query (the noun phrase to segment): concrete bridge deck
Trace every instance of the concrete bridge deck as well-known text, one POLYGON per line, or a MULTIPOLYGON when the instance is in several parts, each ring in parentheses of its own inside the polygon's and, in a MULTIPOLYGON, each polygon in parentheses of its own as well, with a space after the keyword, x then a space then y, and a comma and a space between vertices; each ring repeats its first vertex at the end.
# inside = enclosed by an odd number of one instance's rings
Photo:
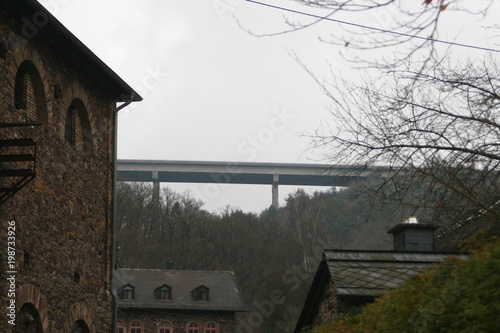
POLYGON ((385 167, 376 168, 372 167, 368 168, 338 165, 317 164, 267 163, 233 162, 180 161, 138 160, 117 160, 117 181, 152 182, 157 184, 163 182, 176 183, 215 183, 238 184, 267 184, 272 185, 272 191, 273 205, 277 206, 278 190, 278 185, 315 186, 349 186, 355 182, 362 181, 372 174, 386 173, 389 169, 385 167))

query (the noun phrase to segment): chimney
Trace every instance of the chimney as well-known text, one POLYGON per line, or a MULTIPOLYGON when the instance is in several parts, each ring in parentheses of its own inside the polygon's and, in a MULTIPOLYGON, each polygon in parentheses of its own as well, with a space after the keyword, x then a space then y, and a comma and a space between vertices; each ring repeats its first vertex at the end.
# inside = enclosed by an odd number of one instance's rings
POLYGON ((416 217, 411 216, 403 222, 390 229, 388 232, 393 235, 393 251, 416 252, 434 252, 434 231, 438 227, 432 224, 422 224, 418 222, 416 217))
POLYGON ((172 270, 174 268, 174 264, 173 260, 168 260, 166 263, 166 269, 168 270, 172 270))

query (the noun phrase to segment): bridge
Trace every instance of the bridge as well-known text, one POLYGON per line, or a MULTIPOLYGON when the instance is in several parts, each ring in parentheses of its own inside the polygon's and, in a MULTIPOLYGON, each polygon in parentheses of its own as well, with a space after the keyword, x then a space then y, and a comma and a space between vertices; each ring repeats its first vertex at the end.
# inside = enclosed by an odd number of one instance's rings
POLYGON ((319 164, 262 163, 248 162, 220 162, 186 161, 132 160, 117 160, 117 181, 140 182, 152 182, 158 196, 160 182, 173 183, 207 183, 230 184, 267 184, 272 186, 272 205, 278 207, 278 185, 346 187, 356 182, 364 181, 368 175, 386 173, 389 169, 385 167, 373 167, 369 168, 337 165, 319 164))

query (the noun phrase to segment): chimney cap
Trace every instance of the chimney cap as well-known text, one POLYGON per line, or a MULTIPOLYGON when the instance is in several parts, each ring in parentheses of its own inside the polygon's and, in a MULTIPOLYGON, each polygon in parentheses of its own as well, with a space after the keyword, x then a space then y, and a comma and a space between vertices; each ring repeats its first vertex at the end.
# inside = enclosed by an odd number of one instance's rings
POLYGON ((419 223, 417 219, 418 218, 414 216, 410 216, 402 223, 409 224, 417 224, 419 223))
POLYGON ((417 218, 412 216, 403 222, 398 224, 387 232, 393 234, 393 247, 394 251, 415 252, 434 252, 434 230, 438 228, 436 225, 428 223, 426 224, 418 223, 417 218))
POLYGON ((438 226, 434 224, 428 223, 418 223, 416 217, 410 217, 402 223, 400 223, 396 225, 387 231, 388 233, 393 234, 398 232, 403 229, 417 229, 415 228, 424 229, 434 229, 432 230, 438 229, 438 226))

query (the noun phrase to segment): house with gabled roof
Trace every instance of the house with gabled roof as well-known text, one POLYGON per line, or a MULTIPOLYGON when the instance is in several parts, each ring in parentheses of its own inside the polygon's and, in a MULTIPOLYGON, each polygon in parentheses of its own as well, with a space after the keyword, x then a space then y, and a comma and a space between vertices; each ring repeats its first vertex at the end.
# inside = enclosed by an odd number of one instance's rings
POLYGON ((234 273, 227 271, 201 271, 162 269, 130 269, 120 268, 115 271, 113 282, 113 289, 117 297, 117 333, 142 333, 146 332, 165 333, 224 333, 234 332, 239 314, 246 312, 246 308, 243 302, 239 291, 234 273))
POLYGON ((437 226, 417 223, 417 219, 413 217, 387 231, 393 235, 393 251, 330 250, 325 250, 309 291, 294 332, 299 333, 305 328, 314 328, 337 316, 354 312, 360 309, 362 305, 372 302, 386 291, 394 288, 410 277, 423 272, 431 266, 441 262, 452 254, 463 258, 467 256, 451 253, 442 253, 434 252, 434 231, 437 226))

